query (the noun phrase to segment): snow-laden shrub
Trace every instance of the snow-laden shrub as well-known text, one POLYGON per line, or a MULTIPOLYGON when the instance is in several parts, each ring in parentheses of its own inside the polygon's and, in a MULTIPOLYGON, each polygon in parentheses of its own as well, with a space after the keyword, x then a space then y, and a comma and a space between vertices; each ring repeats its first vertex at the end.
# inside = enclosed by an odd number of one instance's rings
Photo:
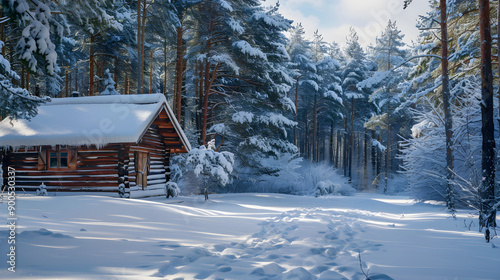
POLYGON ((348 185, 347 179, 339 174, 332 166, 327 163, 312 163, 299 157, 292 157, 286 158, 282 156, 274 163, 275 168, 279 167, 279 172, 268 174, 257 174, 249 172, 251 169, 242 168, 239 172, 239 177, 230 191, 237 192, 283 193, 286 194, 316 196, 317 187, 319 182, 335 182, 336 188, 334 187, 332 194, 339 195, 348 195, 353 193, 354 189, 348 185))
POLYGON ((303 191, 310 195, 316 195, 316 188, 319 182, 325 182, 329 181, 339 185, 338 191, 340 195, 348 195, 353 193, 354 189, 350 187, 347 178, 341 175, 329 164, 325 162, 319 163, 304 162, 300 172, 304 175, 302 184, 309 187, 303 191))
POLYGON ((176 197, 180 195, 180 189, 176 183, 171 181, 170 181, 165 184, 165 190, 167 198, 172 197, 176 197))
POLYGON ((99 94, 102 95, 119 95, 119 94, 115 89, 115 84, 113 77, 114 76, 110 71, 109 69, 106 69, 103 79, 103 85, 105 88, 105 90, 99 94))
POLYGON ((356 191, 351 187, 349 186, 344 184, 344 185, 336 183, 334 183, 329 180, 325 180, 327 181, 321 181, 317 183, 315 193, 316 197, 318 197, 326 195, 339 195, 344 196, 351 195, 356 191))
POLYGON ((238 177, 232 185, 227 188, 227 191, 232 192, 250 192, 275 193, 296 194, 295 189, 295 185, 299 185, 302 180, 302 176, 300 172, 302 158, 290 153, 284 153, 277 156, 263 157, 259 159, 259 168, 255 168, 254 166, 248 166, 248 162, 237 161, 238 177))
POLYGON ((47 196, 48 194, 47 189, 46 191, 46 186, 43 182, 36 191, 36 195, 39 196, 47 196))
MULTIPOLYGON (((444 114, 441 106, 436 106, 433 101, 423 98, 423 110, 413 110, 417 123, 412 129, 413 137, 402 142, 401 158, 403 162, 402 167, 408 179, 409 193, 419 199, 446 201, 446 153, 444 123, 444 114)), ((477 187, 481 185, 481 124, 481 110, 480 101, 481 97, 480 86, 476 77, 467 77, 455 83, 452 89, 452 95, 454 99, 452 103, 453 131, 453 139, 455 186, 454 190, 456 203, 474 207, 479 195, 477 187)))
POLYGON ((219 152, 201 145, 199 148, 194 148, 189 153, 182 155, 173 158, 172 175, 173 181, 180 183, 185 181, 198 182, 198 186, 201 191, 205 188, 223 187, 232 181, 233 175, 234 155, 229 152, 219 152), (201 180, 192 180, 192 175, 201 180))

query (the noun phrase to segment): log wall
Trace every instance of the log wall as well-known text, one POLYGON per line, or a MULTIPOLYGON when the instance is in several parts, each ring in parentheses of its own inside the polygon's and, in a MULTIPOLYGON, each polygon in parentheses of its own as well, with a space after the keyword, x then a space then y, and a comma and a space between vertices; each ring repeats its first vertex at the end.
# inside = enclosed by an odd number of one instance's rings
POLYGON ((27 190, 36 189, 42 182, 46 185, 48 190, 59 190, 64 191, 68 190, 79 191, 117 191, 118 181, 118 175, 117 171, 118 161, 118 145, 108 145, 98 150, 85 147, 79 147, 77 153, 76 170, 38 170, 38 161, 39 147, 29 150, 21 149, 10 154, 10 165, 16 169, 16 186, 27 190))
POLYGON ((149 128, 143 137, 141 142, 135 145, 130 146, 129 153, 128 177, 129 179, 131 191, 139 191, 143 189, 136 185, 136 177, 135 158, 136 152, 145 152, 149 153, 150 166, 147 179, 147 190, 163 189, 167 180, 165 175, 166 171, 167 158, 170 156, 166 149, 163 138, 159 133, 157 128, 153 126, 154 127, 149 128))
POLYGON ((76 161, 72 160, 69 164, 72 169, 46 169, 47 159, 39 156, 40 149, 44 150, 53 148, 48 146, 4 152, 4 169, 12 165, 16 170, 16 186, 28 190, 36 190, 43 182, 47 189, 53 191, 101 191, 118 192, 121 185, 120 195, 128 198, 131 191, 143 191, 136 184, 135 156, 136 152, 145 152, 149 154, 150 164, 147 180, 147 190, 154 190, 158 192, 163 189, 170 176, 170 153, 185 152, 185 148, 182 144, 179 137, 165 111, 162 111, 148 129, 138 144, 110 144, 98 149, 94 147, 69 147, 73 156, 76 148, 76 161))

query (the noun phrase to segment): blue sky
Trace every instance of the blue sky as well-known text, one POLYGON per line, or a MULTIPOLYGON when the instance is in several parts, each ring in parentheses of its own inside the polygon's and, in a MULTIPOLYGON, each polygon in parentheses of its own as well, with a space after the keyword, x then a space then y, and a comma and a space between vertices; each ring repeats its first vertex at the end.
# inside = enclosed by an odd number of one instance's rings
MULTIPOLYGON (((301 22, 306 30, 306 36, 311 38, 317 28, 322 35, 326 42, 336 42, 343 45, 350 26, 353 26, 358 32, 361 44, 365 46, 374 43, 375 39, 385 27, 389 19, 397 22, 398 27, 405 35, 405 42, 410 43, 417 38, 419 32, 415 26, 418 16, 426 13, 429 9, 428 0, 416 0, 405 10, 402 9, 403 4, 403 0, 280 0, 280 11, 284 16, 297 22, 301 22)), ((264 0, 265 5, 271 5, 277 2, 275 0, 264 0)))

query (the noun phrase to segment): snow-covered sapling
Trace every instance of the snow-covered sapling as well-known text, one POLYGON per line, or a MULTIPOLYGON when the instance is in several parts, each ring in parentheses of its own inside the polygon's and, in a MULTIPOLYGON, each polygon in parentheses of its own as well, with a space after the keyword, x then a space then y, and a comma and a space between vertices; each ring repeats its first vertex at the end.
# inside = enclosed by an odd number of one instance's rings
POLYGON ((105 90, 99 94, 102 95, 119 95, 119 94, 115 89, 115 84, 116 84, 113 78, 114 75, 110 73, 109 69, 106 69, 103 79, 103 84, 105 88, 105 90))
POLYGON ((36 191, 36 195, 39 196, 47 196, 48 194, 46 188, 46 186, 43 182, 36 191))
POLYGON ((176 197, 180 194, 180 190, 178 186, 175 182, 170 181, 166 183, 165 188, 166 194, 166 198, 175 197, 176 197))
POLYGON ((315 194, 316 196, 317 197, 325 195, 350 195, 355 191, 350 186, 339 184, 334 183, 329 180, 328 180, 317 182, 315 194))
POLYGON ((203 186, 200 186, 202 194, 204 193, 204 189, 209 187, 208 183, 221 186, 224 186, 231 182, 234 162, 234 155, 229 152, 218 152, 210 148, 206 148, 205 146, 200 146, 199 148, 195 148, 185 155, 177 157, 173 160, 177 163, 177 167, 180 171, 193 172, 196 177, 202 176, 203 182, 203 186))

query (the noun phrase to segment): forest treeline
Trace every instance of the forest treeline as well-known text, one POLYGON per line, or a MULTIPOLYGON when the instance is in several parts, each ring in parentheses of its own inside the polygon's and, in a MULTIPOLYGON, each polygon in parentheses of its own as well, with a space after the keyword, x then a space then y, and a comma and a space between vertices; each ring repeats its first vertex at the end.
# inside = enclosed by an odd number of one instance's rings
MULTIPOLYGON (((417 25, 421 31, 418 41, 408 46, 396 22, 388 21, 385 29, 368 48, 361 47, 355 28, 351 28, 348 38, 338 38, 338 42, 326 42, 318 31, 307 36, 300 23, 294 23, 280 14, 279 3, 268 7, 255 0, 3 0, 0 18, 1 55, 0 60, 0 110, 2 117, 29 118, 36 114, 36 104, 47 101, 47 97, 71 97, 74 91, 82 95, 164 93, 192 143, 235 153, 238 189, 293 192, 282 183, 293 182, 301 173, 301 163, 329 163, 361 190, 377 188, 385 192, 404 181, 416 198, 446 200, 452 209, 457 204, 481 208, 484 201, 484 134, 485 107, 498 119, 498 99, 485 104, 483 75, 485 58, 481 56, 481 42, 497 43, 498 1, 429 1, 429 12, 419 18, 417 25), (486 20, 493 33, 481 40, 486 20)), ((496 70, 498 58, 496 47, 488 58, 496 70)), ((493 170, 493 182, 497 157, 492 155, 488 164, 493 170)), ((498 72, 490 79, 496 95, 498 72)), ((411 1, 403 1, 405 8, 412 9, 411 1)))

